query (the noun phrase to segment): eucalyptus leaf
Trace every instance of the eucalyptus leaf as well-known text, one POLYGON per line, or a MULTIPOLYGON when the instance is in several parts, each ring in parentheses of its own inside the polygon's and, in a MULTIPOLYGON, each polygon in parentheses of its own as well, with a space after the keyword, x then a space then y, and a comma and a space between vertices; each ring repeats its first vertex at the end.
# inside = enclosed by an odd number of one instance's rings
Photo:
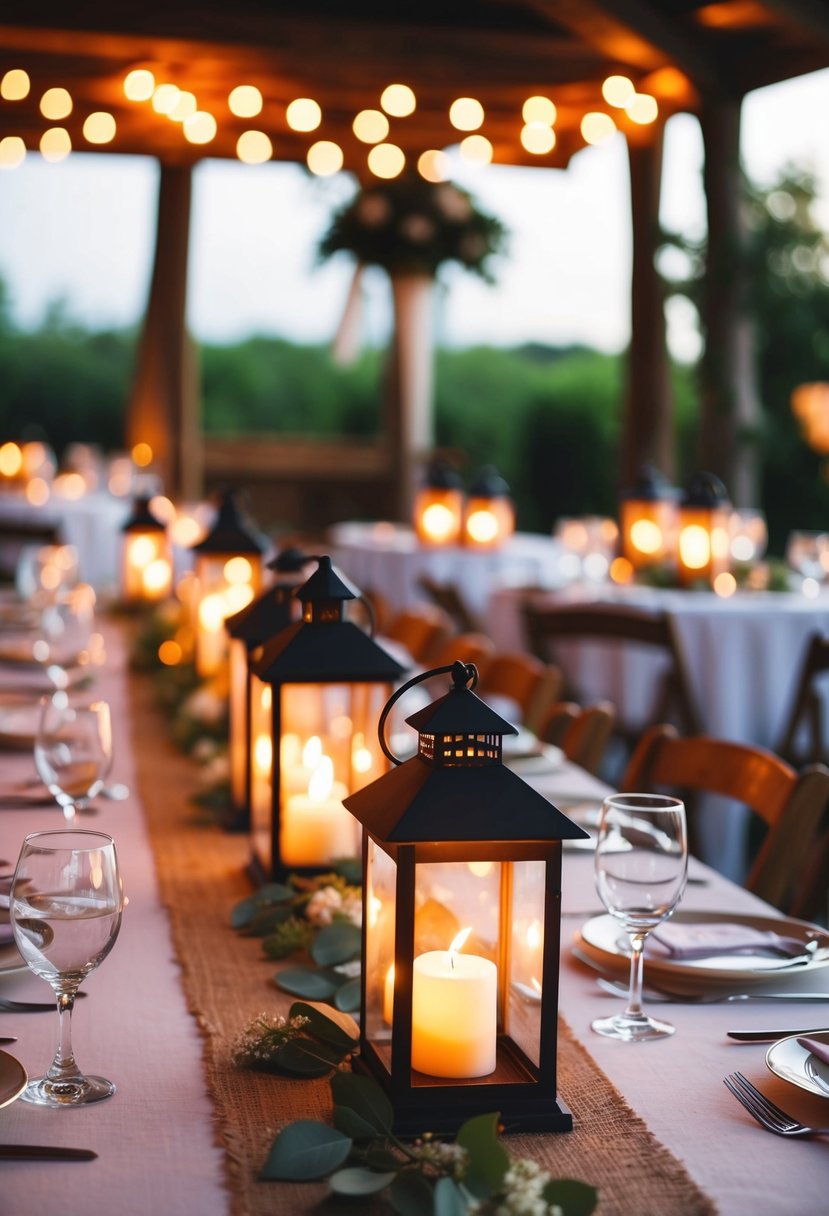
POLYGON ((364 1196, 376 1193, 390 1184, 395 1179, 396 1173, 377 1173, 371 1170, 357 1167, 352 1167, 339 1170, 330 1177, 329 1182, 330 1189, 335 1193, 350 1196, 364 1196))
POLYGON ((313 967, 297 967, 279 971, 274 974, 274 981, 277 987, 293 995, 319 1000, 331 997, 343 983, 342 977, 326 969, 313 967))
POLYGON ((336 1105, 350 1108, 364 1119, 381 1134, 388 1133, 391 1129, 394 1117, 392 1105, 384 1092, 376 1082, 370 1078, 350 1073, 337 1073, 331 1080, 332 1094, 336 1105))
POLYGON ((333 922, 318 932, 310 948, 310 953, 315 962, 322 966, 330 966, 345 962, 355 957, 361 950, 361 929, 349 921, 342 920, 333 922))
POLYGON ((461 1190, 453 1179, 448 1177, 442 1177, 437 1181, 434 1191, 433 1210, 434 1216, 467 1216, 468 1210, 468 1205, 461 1190))
POLYGON ((284 1180, 303 1181, 320 1179, 337 1169, 346 1159, 352 1147, 351 1139, 334 1129, 317 1121, 302 1120, 287 1125, 274 1141, 260 1176, 267 1180, 284 1180))
POLYGON ((351 885, 359 887, 362 883, 362 860, 358 857, 352 858, 343 858, 338 860, 334 865, 334 872, 343 878, 351 885))
POLYGON ((291 1040, 278 1049, 274 1054, 274 1061, 280 1070, 298 1077, 322 1077, 332 1072, 342 1060, 342 1054, 324 1044, 311 1043, 303 1044, 302 1040, 291 1040))
POLYGON ((236 904, 231 913, 231 925, 235 928, 241 928, 247 925, 264 906, 285 902, 294 899, 295 893, 293 889, 281 883, 266 884, 251 895, 236 904))
POLYGON ((358 977, 345 982, 336 992, 334 996, 334 1003, 337 1009, 349 1012, 359 1010, 361 1002, 361 982, 358 977))
POLYGON ((293 908, 289 905, 278 905, 259 909, 251 920, 240 930, 244 936, 254 936, 265 937, 270 934, 279 926, 293 917, 293 908))
MULTIPOLYGON (((397 1172, 401 1167, 402 1161, 386 1148, 371 1145, 366 1152, 365 1159, 367 1166, 377 1172, 397 1172)), ((349 1108, 339 1108, 345 1110, 349 1108)))
POLYGON ((598 1191, 593 1187, 579 1180, 567 1179, 553 1179, 545 1185, 542 1193, 544 1200, 550 1205, 557 1205, 569 1216, 589 1216, 596 1208, 598 1201, 598 1191))
POLYGON ((399 1174, 389 1188, 389 1197, 394 1210, 401 1216, 433 1216, 433 1189, 421 1174, 410 1170, 399 1174))
POLYGON ((457 1143, 468 1152, 469 1166, 466 1179, 468 1187, 478 1195, 482 1186, 486 1188, 485 1193, 493 1193, 499 1190, 509 1166, 509 1155, 498 1139, 498 1113, 486 1113, 466 1121, 457 1132, 457 1143))
POLYGON ((376 1127, 351 1108, 347 1106, 334 1105, 333 1112, 333 1123, 336 1128, 352 1138, 355 1142, 372 1141, 379 1135, 376 1127))
POLYGON ((254 897, 262 904, 273 904, 292 900, 296 894, 295 890, 290 886, 283 883, 274 882, 263 885, 256 891, 254 897))
POLYGON ((258 910, 259 905, 257 903, 254 896, 249 896, 244 899, 235 905, 231 912, 230 922, 232 927, 238 929, 244 927, 252 920, 258 910))
POLYGON ((317 1038, 338 1047, 353 1051, 359 1040, 359 1027, 352 1017, 347 1013, 335 1010, 329 1006, 323 1006, 310 1001, 299 1001, 293 1003, 289 1011, 289 1017, 303 1016, 309 1020, 307 1030, 317 1038))

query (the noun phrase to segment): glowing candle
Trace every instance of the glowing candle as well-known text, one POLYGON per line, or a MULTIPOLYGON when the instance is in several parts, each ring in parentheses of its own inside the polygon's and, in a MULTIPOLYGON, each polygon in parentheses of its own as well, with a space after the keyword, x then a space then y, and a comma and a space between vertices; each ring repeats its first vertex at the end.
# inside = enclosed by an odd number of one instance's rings
POLYGON ((393 963, 389 968, 386 974, 384 988, 383 1016, 386 1024, 391 1025, 393 1016, 395 968, 393 963))
POLYGON ((312 773, 308 785, 308 792, 295 794, 287 798, 281 822, 280 851, 283 862, 288 865, 318 865, 327 863, 337 858, 354 856, 356 849, 356 827, 354 819, 341 803, 349 792, 342 782, 334 782, 332 760, 323 753, 312 773))
POLYGON ((412 1068, 433 1076, 455 1078, 468 1078, 488 1075, 496 1069, 497 1004, 497 968, 493 962, 480 956, 457 953, 471 931, 465 928, 453 941, 448 951, 431 951, 418 956, 413 962, 412 1018, 412 1068))

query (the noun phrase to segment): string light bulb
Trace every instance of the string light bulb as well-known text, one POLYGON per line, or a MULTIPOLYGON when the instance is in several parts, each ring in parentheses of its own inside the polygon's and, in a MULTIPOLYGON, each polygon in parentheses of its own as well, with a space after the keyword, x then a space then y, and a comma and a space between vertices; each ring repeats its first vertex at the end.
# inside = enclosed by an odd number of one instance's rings
POLYGON ((65 118, 71 113, 73 106, 71 95, 64 87, 54 87, 47 90, 42 96, 39 107, 42 115, 49 120, 54 121, 65 118))
POLYGON ((416 98, 414 92, 409 86, 399 83, 393 83, 386 87, 381 95, 380 102, 381 108, 389 115, 395 117, 406 117, 413 113, 416 107, 416 98))
POLYGON ((288 105, 286 111, 286 121, 291 129, 298 132, 309 132, 317 129, 321 123, 322 113, 320 106, 315 100, 308 98, 297 98, 288 105))
POLYGON ((263 105, 263 98, 259 89, 251 85, 238 85, 228 95, 228 107, 235 116, 246 118, 254 117, 262 111, 263 105))
POLYGON ((344 157, 342 150, 337 144, 331 141, 321 140, 311 145, 306 155, 306 162, 309 170, 317 176, 330 176, 336 173, 343 167, 344 157))
POLYGON ((484 109, 480 102, 473 98, 467 97, 461 97, 452 102, 449 111, 449 118, 451 123, 456 129, 464 131, 474 131, 482 126, 484 119, 484 109))
POLYGON ((155 79, 153 73, 146 69, 132 69, 124 79, 123 90, 126 98, 131 101, 138 102, 149 100, 153 95, 155 88, 155 79))

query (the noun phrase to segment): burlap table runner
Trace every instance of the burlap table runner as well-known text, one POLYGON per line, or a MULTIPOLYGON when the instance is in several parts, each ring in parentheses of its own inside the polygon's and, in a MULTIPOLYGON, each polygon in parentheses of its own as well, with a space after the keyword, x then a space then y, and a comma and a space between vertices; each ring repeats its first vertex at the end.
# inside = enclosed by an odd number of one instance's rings
MULTIPOLYGON (((263 1183, 257 1177, 276 1131, 296 1118, 326 1119, 331 1109, 328 1081, 289 1080, 237 1068, 232 1062, 232 1044, 241 1030, 262 1010, 285 1012, 292 1001, 270 982, 276 965, 264 958, 259 940, 240 937, 229 927, 230 909, 251 890, 245 869, 249 852, 246 837, 226 833, 207 823, 190 801, 196 781, 193 764, 166 740, 164 722, 153 705, 151 684, 144 678, 131 677, 132 731, 140 795, 145 808, 163 902, 168 909, 188 1003, 203 1032, 206 1075, 215 1105, 217 1139, 225 1147, 232 1216, 294 1216, 314 1210, 327 1192, 324 1184, 263 1183)), ((561 1020, 559 1030, 559 1079, 561 1096, 574 1113, 575 1130, 566 1134, 527 1134, 508 1137, 512 1155, 533 1157, 555 1176, 580 1178, 600 1188, 600 1216, 708 1216, 716 1210, 676 1158, 656 1140, 561 1020)), ((376 1200, 363 1207, 329 1198, 323 1207, 328 1213, 390 1210, 376 1200)))

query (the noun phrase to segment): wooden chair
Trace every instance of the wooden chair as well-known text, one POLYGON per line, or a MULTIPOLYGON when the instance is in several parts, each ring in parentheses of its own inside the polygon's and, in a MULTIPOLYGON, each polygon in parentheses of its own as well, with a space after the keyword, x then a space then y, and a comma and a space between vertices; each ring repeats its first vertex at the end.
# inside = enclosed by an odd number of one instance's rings
POLYGON ((552 704, 543 716, 537 733, 541 740, 561 748, 567 759, 594 774, 598 772, 613 730, 616 711, 610 702, 604 701, 584 708, 573 702, 559 702, 552 704))
POLYGON ((521 718, 521 724, 536 733, 546 709, 558 699, 563 681, 562 673, 557 666, 545 663, 534 656, 523 652, 496 652, 490 659, 481 674, 476 691, 485 701, 489 698, 504 698, 514 704, 521 718))
POLYGON ((436 667, 457 661, 474 664, 478 670, 480 679, 495 653, 495 645, 485 634, 474 632, 466 632, 451 636, 431 656, 430 663, 436 667))
POLYGON ((453 622, 446 612, 435 605, 419 604, 397 611, 388 623, 384 631, 384 636, 404 647, 415 662, 424 666, 431 666, 432 657, 456 631, 453 622))
POLYGON ((450 616, 459 632, 466 633, 484 633, 482 624, 468 607, 460 590, 452 582, 439 582, 426 574, 421 574, 418 579, 419 586, 427 595, 431 601, 440 607, 450 616))
POLYGON ((829 798, 829 768, 823 765, 812 765, 799 772, 767 749, 706 737, 680 738, 672 725, 657 725, 645 733, 628 766, 619 788, 631 791, 703 791, 724 796, 750 808, 767 827, 766 835, 754 860, 745 885, 751 891, 783 911, 788 911, 794 904, 803 875, 818 838, 820 822, 829 798))
MULTIPOLYGON (((668 720, 675 720, 685 734, 698 734, 701 730, 700 718, 696 707, 686 663, 670 615, 663 611, 649 611, 629 606, 603 603, 581 603, 577 605, 558 605, 530 597, 525 600, 522 607, 524 625, 531 649, 543 661, 556 662, 556 645, 562 642, 599 641, 626 647, 643 647, 664 655, 667 661, 666 671, 655 688, 651 706, 645 722, 636 724, 620 721, 618 706, 614 731, 631 747, 636 744, 644 727, 668 720)), ((581 704, 586 700, 578 688, 573 688, 573 699, 581 704)))
POLYGON ((795 765, 807 762, 824 762, 828 759, 825 741, 823 704, 816 686, 817 677, 829 670, 829 635, 815 633, 809 638, 802 658, 795 690, 779 741, 775 748, 776 752, 795 765), (802 727, 807 731, 808 742, 805 748, 797 746, 796 739, 802 727))

